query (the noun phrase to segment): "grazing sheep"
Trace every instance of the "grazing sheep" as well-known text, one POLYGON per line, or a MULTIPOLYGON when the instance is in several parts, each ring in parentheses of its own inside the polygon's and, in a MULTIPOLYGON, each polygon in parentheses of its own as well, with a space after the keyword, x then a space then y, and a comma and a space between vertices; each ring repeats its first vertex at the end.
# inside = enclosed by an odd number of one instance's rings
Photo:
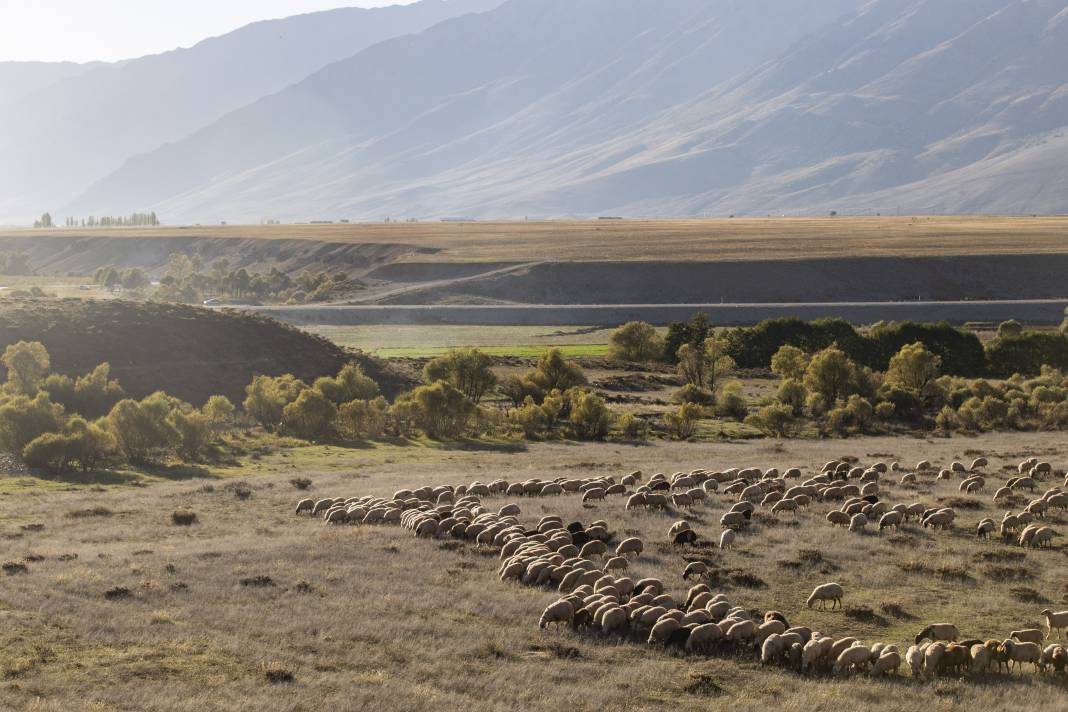
POLYGON ((629 565, 629 561, 625 557, 615 556, 608 560, 603 567, 605 571, 626 571, 629 565))
POLYGON ((853 532, 863 532, 868 522, 866 515, 859 513, 852 516, 848 527, 848 531, 853 532))
POLYGON ((971 660, 969 670, 971 674, 976 675, 986 673, 992 660, 992 651, 985 645, 980 643, 971 645, 969 652, 969 656, 971 660))
POLYGON ((670 636, 676 631, 681 628, 681 624, 673 618, 662 618, 653 625, 647 640, 649 645, 660 647, 666 646, 670 636))
POLYGON ((1009 663, 1009 672, 1011 673, 1014 666, 1019 667, 1022 673, 1022 665, 1028 662, 1033 663, 1037 672, 1039 669, 1039 661, 1041 656, 1042 650, 1038 644, 1029 642, 1016 642, 1011 639, 1005 639, 1001 647, 1007 655, 1009 663))
POLYGON ((840 607, 843 604, 841 600, 844 595, 843 587, 839 584, 835 583, 827 583, 816 587, 806 602, 807 608, 812 608, 814 602, 819 602, 820 610, 825 609, 826 600, 832 601, 832 611, 836 605, 840 607))
POLYGON ((946 647, 943 643, 935 642, 928 646, 924 651, 924 673, 926 676, 933 677, 939 672, 941 665, 941 659, 945 653, 946 647))
POLYGON ((640 556, 644 548, 642 541, 636 537, 632 537, 622 541, 616 548, 615 554, 618 556, 628 557, 632 554, 640 556))
POLYGON ((883 514, 879 521, 879 527, 880 531, 888 527, 899 528, 904 518, 903 512, 898 511, 891 511, 883 514))
POLYGON ((924 659, 924 648, 917 645, 911 645, 906 653, 905 659, 910 668, 913 677, 919 677, 922 671, 924 659))
POLYGON ((873 676, 891 674, 895 674, 901 663, 901 657, 899 653, 895 651, 884 652, 874 660, 870 673, 873 676))
POLYGON ((743 512, 728 512, 721 517, 720 522, 721 526, 725 529, 739 530, 745 526, 747 520, 743 512))
POLYGON ((760 662, 761 666, 766 666, 779 660, 783 654, 784 650, 784 646, 782 636, 776 633, 771 633, 765 638, 761 647, 761 658, 760 662))
POLYGON ((979 457, 974 459, 969 469, 972 471, 988 466, 988 460, 984 457, 979 457))
POLYGON ((1046 618, 1047 626, 1046 640, 1050 638, 1055 630, 1060 630, 1063 636, 1068 628, 1068 611, 1054 612, 1048 608, 1041 611, 1041 615, 1046 618))
POLYGON ((687 651, 696 652, 706 652, 712 645, 723 637, 723 633, 719 626, 713 623, 702 624, 691 630, 690 635, 687 640, 685 647, 687 651))
POLYGON ((834 673, 841 674, 856 669, 861 670, 867 667, 870 662, 870 650, 864 646, 856 645, 845 650, 838 656, 834 665, 834 673))
POLYGON ((956 641, 960 636, 958 628, 955 625, 942 623, 929 625, 922 630, 915 638, 915 644, 919 645, 923 640, 928 639, 932 641, 956 641))
POLYGON ((1014 639, 1020 642, 1041 643, 1045 638, 1041 630, 1037 629, 1023 629, 1021 630, 1011 631, 1009 637, 1014 639))
POLYGON ((976 533, 976 538, 989 538, 991 534, 995 531, 996 525, 992 519, 988 518, 981 520, 977 526, 976 533))
POLYGON ((606 493, 605 489, 601 488, 592 488, 583 493, 582 502, 585 503, 596 501, 602 501, 605 499, 606 493))
POLYGON ((564 623, 571 625, 573 621, 575 613, 575 607, 571 602, 561 599, 547 606, 542 615, 539 621, 539 628, 544 629, 551 623, 559 624, 564 623))
POLYGON ((698 538, 697 533, 692 530, 688 529, 679 532, 674 536, 673 541, 674 545, 678 546, 687 545, 696 545, 698 538))
POLYGON ((315 504, 314 500, 310 499, 302 499, 297 503, 295 514, 299 515, 300 514, 305 511, 310 513, 313 511, 315 504))
POLYGON ((726 529, 721 534, 719 542, 719 547, 721 550, 732 549, 736 536, 736 532, 732 529, 726 529))
POLYGON ((848 526, 851 522, 850 516, 839 510, 833 510, 827 514, 826 518, 833 526, 848 526))
POLYGON ((689 563, 685 568, 682 576, 683 580, 688 580, 695 577, 703 577, 707 575, 708 571, 708 566, 703 562, 699 561, 695 561, 689 563))

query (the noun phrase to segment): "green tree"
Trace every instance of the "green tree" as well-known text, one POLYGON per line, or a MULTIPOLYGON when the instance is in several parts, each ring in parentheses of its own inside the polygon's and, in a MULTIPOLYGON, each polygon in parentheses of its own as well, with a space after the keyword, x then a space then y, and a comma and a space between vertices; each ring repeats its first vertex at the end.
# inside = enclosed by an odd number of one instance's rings
POLYGON ((1023 327, 1018 321, 1009 319, 1000 323, 997 329, 997 338, 1001 339, 1006 338, 1011 338, 1020 336, 1023 332, 1023 327))
POLYGON ((131 463, 145 464, 172 451, 180 441, 180 434, 173 425, 170 416, 174 406, 173 400, 161 392, 157 392, 140 401, 125 399, 114 405, 106 420, 108 431, 112 434, 119 450, 131 463))
POLYGON ((40 388, 49 393, 53 401, 62 405, 67 412, 80 414, 88 418, 97 418, 106 415, 117 402, 122 399, 124 392, 118 381, 110 378, 110 364, 102 363, 87 374, 76 379, 60 374, 51 374, 41 383, 40 388))
POLYGON ((900 388, 922 394, 929 384, 938 377, 941 364, 941 358, 929 351, 921 342, 916 342, 902 348, 891 360, 884 379, 887 386, 900 388))
POLYGON ((787 378, 781 383, 777 392, 777 400, 790 408, 792 413, 796 416, 802 415, 808 394, 807 390, 801 380, 791 378, 787 378))
POLYGON ((336 405, 355 400, 367 400, 375 398, 379 393, 379 386, 374 380, 364 374, 360 366, 355 363, 348 363, 341 370, 336 377, 321 377, 315 381, 313 387, 317 389, 336 405))
POLYGON ((571 400, 570 417, 569 419, 572 431, 579 440, 603 440, 608 433, 611 426, 611 414, 603 398, 592 392, 581 390, 574 391, 571 400))
POLYGON ((565 359, 561 351, 555 347, 545 351, 539 359, 535 370, 529 373, 526 379, 533 383, 544 393, 549 393, 554 390, 564 392, 575 387, 586 385, 587 380, 578 364, 571 360, 565 359))
POLYGON ((44 433, 59 431, 64 423, 63 406, 52 403, 47 393, 39 392, 32 398, 23 394, 16 395, 5 400, 0 407, 0 449, 19 453, 28 443, 44 433))
POLYGON ((794 346, 787 344, 780 347, 772 357, 771 362, 771 371, 784 379, 794 379, 799 381, 804 378, 809 360, 804 351, 794 346))
POLYGON ((223 430, 229 428, 233 423, 236 411, 235 407, 229 399, 222 395, 213 395, 208 399, 201 411, 207 419, 210 426, 216 430, 223 430))
POLYGON ((637 321, 632 321, 623 325, 614 331, 610 338, 609 353, 610 358, 622 361, 642 363, 659 360, 663 357, 665 342, 658 334, 655 327, 645 322, 637 321))
POLYGON ((243 404, 245 412, 269 432, 276 432, 281 426, 285 407, 296 400, 301 393, 308 388, 304 382, 288 374, 280 377, 256 376, 246 388, 247 396, 243 404))
POLYGON ((437 439, 448 439, 455 438, 463 434, 476 408, 475 404, 461 391, 448 382, 439 381, 432 384, 419 387, 412 391, 405 399, 413 405, 417 424, 431 437, 437 439))
POLYGON ((186 462, 202 462, 212 439, 212 422, 203 412, 190 408, 173 410, 170 417, 170 422, 178 435, 176 449, 179 456, 186 462))
POLYGON ((716 413, 722 417, 728 417, 743 421, 748 412, 748 405, 743 393, 743 388, 741 383, 737 381, 731 381, 724 385, 716 397, 716 413))
POLYGON ((427 363, 423 372, 424 380, 428 383, 446 381, 461 391, 476 405, 480 402, 486 393, 496 386, 498 380, 492 369, 493 363, 492 357, 476 349, 456 349, 427 363))
POLYGON ((804 385, 810 393, 820 397, 827 407, 832 407, 839 400, 847 396, 853 379, 855 367, 843 351, 835 346, 831 346, 815 354, 810 361, 804 376, 804 385))
POLYGON ((389 408, 388 402, 381 396, 373 400, 355 400, 345 403, 338 408, 337 428, 342 437, 349 441, 380 437, 385 431, 386 424, 389 408))
POLYGON ((282 426, 283 430, 299 438, 311 441, 319 441, 329 438, 333 433, 333 428, 338 412, 333 402, 316 388, 302 390, 294 401, 284 407, 282 415, 282 426))
POLYGON ((706 353, 702 347, 685 342, 679 349, 676 355, 677 371, 684 379, 688 385, 701 389, 705 387, 708 370, 708 361, 706 353))
POLYGON ((8 383, 17 392, 26 395, 33 395, 50 368, 50 355, 42 343, 35 342, 20 341, 8 346, 5 350, 0 360, 7 369, 8 383))

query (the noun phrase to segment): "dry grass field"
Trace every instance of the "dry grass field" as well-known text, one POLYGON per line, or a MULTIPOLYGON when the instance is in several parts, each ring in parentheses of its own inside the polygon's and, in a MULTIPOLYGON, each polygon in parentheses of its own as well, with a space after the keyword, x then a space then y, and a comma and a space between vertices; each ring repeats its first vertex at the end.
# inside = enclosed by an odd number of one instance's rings
MULTIPOLYGON (((1009 630, 1039 625, 1042 607, 1067 608, 1065 536, 1050 550, 1026 550, 998 541, 976 541, 971 528, 980 517, 1002 515, 990 493, 1010 475, 1004 468, 1031 454, 1065 467, 1068 448, 1060 434, 995 434, 956 439, 878 438, 826 441, 618 444, 551 443, 526 446, 308 448, 277 453, 238 471, 216 472, 210 478, 148 485, 0 488, 0 539, 7 570, 0 578, 0 708, 23 710, 415 710, 621 710, 776 709, 795 711, 902 709, 1063 710, 1068 688, 1064 676, 1021 674, 917 682, 903 674, 886 680, 807 678, 779 669, 761 669, 753 656, 690 656, 655 650, 633 640, 537 628, 538 617, 554 592, 498 582, 496 552, 450 541, 419 540, 397 526, 331 526, 291 511, 298 497, 381 495, 423 484, 603 475, 743 466, 801 466, 809 474, 833 457, 944 464, 981 453, 990 458, 986 493, 961 496, 955 480, 904 488, 884 477, 884 499, 891 503, 918 501, 956 506, 959 520, 951 532, 933 532, 910 523, 897 532, 851 534, 826 524, 827 503, 793 516, 759 511, 732 551, 675 548, 668 542, 667 527, 684 516, 707 541, 719 536, 718 518, 734 499, 720 494, 690 511, 659 514, 625 511, 620 497, 584 509, 577 496, 520 499, 525 524, 555 512, 568 521, 606 519, 617 538, 639 534, 647 547, 628 575, 662 577, 677 595, 689 586, 680 579, 685 556, 707 559, 718 574, 713 587, 747 609, 781 609, 795 625, 905 646, 927 622, 954 621, 968 637, 1006 636, 1009 630), (808 611, 803 602, 813 585, 833 580, 845 586, 844 611, 808 611), (186 527, 171 522, 174 511, 195 512, 196 522, 186 527), (312 480, 306 493, 289 483, 295 476, 312 480)), ((1054 513, 1046 523, 1068 535, 1068 518, 1054 513)), ((496 508, 513 498, 492 497, 486 503, 496 508)))
POLYGON ((436 250, 435 261, 478 262, 508 261, 535 262, 550 260, 574 261, 745 260, 862 256, 914 256, 1040 253, 1068 253, 1068 217, 851 217, 492 222, 451 222, 297 225, 203 226, 146 228, 19 230, 0 231, 0 237, 108 237, 301 239, 324 242, 405 245, 436 250))

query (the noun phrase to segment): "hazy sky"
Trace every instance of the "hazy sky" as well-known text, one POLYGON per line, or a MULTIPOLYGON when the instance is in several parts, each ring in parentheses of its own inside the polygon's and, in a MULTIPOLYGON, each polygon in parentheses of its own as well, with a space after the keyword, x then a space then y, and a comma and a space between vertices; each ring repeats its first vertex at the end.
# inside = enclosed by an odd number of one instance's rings
POLYGON ((408 4, 414 0, 0 0, 0 60, 80 61, 125 59, 192 45, 201 39, 225 33, 253 21, 347 6, 371 7, 395 4, 408 4))

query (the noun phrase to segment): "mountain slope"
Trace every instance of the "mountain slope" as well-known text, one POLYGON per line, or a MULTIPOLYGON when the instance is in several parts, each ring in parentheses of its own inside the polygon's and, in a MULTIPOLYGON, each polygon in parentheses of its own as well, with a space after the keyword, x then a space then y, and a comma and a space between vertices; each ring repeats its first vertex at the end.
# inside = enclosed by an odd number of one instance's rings
POLYGON ((70 62, 28 62, 6 61, 0 63, 0 105, 11 105, 60 81, 81 75, 93 69, 104 66, 100 63, 81 64, 70 62))
POLYGON ((83 195, 73 206, 76 211, 154 209, 173 221, 416 216, 662 215, 837 211, 1067 212, 1068 11, 1063 0, 738 0, 513 0, 492 12, 449 20, 421 34, 383 42, 227 116, 177 144, 137 157, 83 195))
POLYGON ((23 91, 7 102, 0 96, 0 152, 6 167, 0 175, 0 219, 29 216, 66 202, 96 180, 118 168, 129 157, 178 140, 235 109, 300 80, 328 64, 354 54, 385 39, 420 31, 450 17, 495 7, 500 0, 426 0, 410 5, 371 9, 348 8, 255 23, 225 35, 203 41, 193 47, 105 66, 52 82, 35 93, 23 91))

